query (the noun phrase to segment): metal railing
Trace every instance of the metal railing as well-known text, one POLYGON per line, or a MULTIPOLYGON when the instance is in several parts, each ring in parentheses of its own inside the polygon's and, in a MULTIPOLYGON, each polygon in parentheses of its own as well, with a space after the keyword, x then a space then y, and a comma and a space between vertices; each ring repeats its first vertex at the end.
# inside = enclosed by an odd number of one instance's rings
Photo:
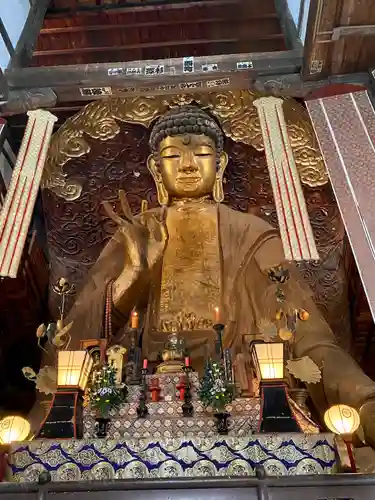
POLYGON ((27 483, 20 484, 8 483, 0 484, 0 496, 6 500, 89 500, 188 500, 192 499, 201 500, 371 500, 375 499, 375 475, 345 474, 338 474, 327 476, 294 476, 275 478, 185 478, 165 480, 161 479, 114 480, 110 481, 51 482, 47 484, 27 483))

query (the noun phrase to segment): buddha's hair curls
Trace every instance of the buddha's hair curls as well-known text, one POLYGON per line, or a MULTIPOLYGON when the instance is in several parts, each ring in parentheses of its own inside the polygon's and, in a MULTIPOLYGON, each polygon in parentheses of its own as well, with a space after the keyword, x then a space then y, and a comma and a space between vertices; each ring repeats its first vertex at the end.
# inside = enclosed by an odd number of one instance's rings
POLYGON ((218 160, 223 150, 224 144, 223 134, 220 127, 214 118, 209 114, 197 106, 191 105, 183 105, 185 106, 175 107, 166 112, 163 116, 158 119, 152 129, 149 140, 149 145, 152 153, 157 157, 158 147, 161 141, 168 136, 173 136, 189 134, 201 134, 210 137, 215 143, 218 160))

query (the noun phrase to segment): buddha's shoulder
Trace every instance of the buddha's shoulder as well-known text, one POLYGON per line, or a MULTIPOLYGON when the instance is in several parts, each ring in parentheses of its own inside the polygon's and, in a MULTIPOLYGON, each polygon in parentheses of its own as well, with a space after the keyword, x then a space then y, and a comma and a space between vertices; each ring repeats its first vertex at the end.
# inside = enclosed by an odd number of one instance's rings
POLYGON ((219 209, 222 223, 228 222, 233 225, 235 225, 240 229, 244 229, 248 228, 260 233, 264 231, 268 231, 274 229, 276 229, 266 221, 260 217, 253 214, 239 211, 232 208, 226 205, 221 204, 219 209))

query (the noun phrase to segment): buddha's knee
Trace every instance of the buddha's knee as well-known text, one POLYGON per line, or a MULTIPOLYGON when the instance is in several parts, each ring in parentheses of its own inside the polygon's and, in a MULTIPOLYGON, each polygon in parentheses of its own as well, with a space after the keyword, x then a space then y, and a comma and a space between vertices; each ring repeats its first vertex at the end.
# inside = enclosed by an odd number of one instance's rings
POLYGON ((367 444, 368 444, 375 448, 375 399, 371 399, 364 403, 360 410, 360 414, 361 424, 364 432, 364 436, 367 444))

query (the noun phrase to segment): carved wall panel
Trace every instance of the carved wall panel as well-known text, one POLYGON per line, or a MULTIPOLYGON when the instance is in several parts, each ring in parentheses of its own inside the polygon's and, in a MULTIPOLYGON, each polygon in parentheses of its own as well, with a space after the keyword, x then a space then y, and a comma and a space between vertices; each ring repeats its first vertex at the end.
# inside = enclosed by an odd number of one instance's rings
MULTIPOLYGON (((79 181, 83 187, 80 199, 73 201, 66 201, 45 188, 43 196, 51 269, 51 284, 62 275, 80 288, 88 271, 115 230, 115 226, 107 216, 102 206, 103 199, 116 202, 119 188, 125 189, 133 211, 139 212, 142 199, 148 200, 150 206, 156 206, 157 201, 153 182, 146 166, 148 152, 148 130, 141 126, 122 123, 120 133, 113 138, 105 142, 85 137, 91 148, 87 156, 70 160, 65 166, 65 172, 79 181)), ((340 217, 329 188, 325 187, 318 190, 309 189, 305 190, 310 215, 322 262, 317 265, 303 265, 300 270, 314 292, 315 300, 332 326, 342 344, 347 346, 349 342, 349 323, 347 313, 347 287, 341 259, 343 243, 343 229, 340 217)), ((264 154, 249 146, 227 139, 225 148, 230 158, 225 177, 225 202, 235 209, 246 212, 251 211, 277 226, 277 219, 264 154)), ((52 311, 57 314, 56 298, 52 293, 52 311)))

